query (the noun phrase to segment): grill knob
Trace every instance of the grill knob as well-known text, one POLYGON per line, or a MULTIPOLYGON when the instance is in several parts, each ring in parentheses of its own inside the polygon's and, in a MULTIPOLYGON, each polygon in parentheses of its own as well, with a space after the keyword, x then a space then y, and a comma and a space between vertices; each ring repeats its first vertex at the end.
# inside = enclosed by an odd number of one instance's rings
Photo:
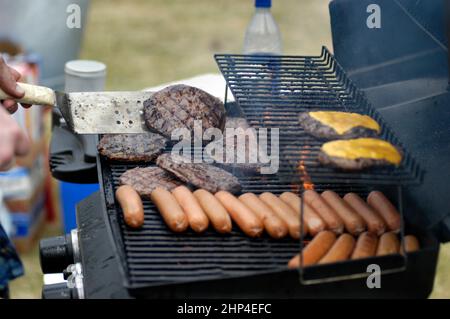
POLYGON ((44 285, 42 291, 42 298, 45 299, 78 299, 78 297, 77 290, 72 288, 68 288, 67 283, 63 282, 65 283, 52 284, 48 285, 44 285))
POLYGON ((41 240, 39 245, 40 251, 40 263, 43 273, 59 273, 63 271, 68 265, 74 263, 74 257, 71 234, 66 234, 68 235, 48 238, 41 240))

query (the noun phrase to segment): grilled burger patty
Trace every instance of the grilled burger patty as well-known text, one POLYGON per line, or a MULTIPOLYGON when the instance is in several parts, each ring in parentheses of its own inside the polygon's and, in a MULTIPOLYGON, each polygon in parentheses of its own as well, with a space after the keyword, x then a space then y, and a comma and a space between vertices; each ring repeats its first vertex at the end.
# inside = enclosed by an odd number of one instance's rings
POLYGON ((170 138, 173 130, 179 128, 186 128, 191 131, 194 129, 194 120, 200 120, 202 124, 203 130, 213 127, 222 130, 225 122, 225 109, 223 103, 217 98, 197 88, 184 85, 173 85, 155 93, 148 100, 144 101, 144 117, 147 127, 151 130, 170 138))
POLYGON ((241 170, 247 172, 259 172, 261 167, 261 163, 249 163, 250 145, 248 139, 246 142, 244 152, 245 163, 237 163, 237 156, 239 149, 237 146, 237 139, 235 134, 228 139, 226 133, 228 128, 242 128, 244 131, 251 127, 245 118, 239 117, 226 117, 225 128, 223 132, 223 153, 221 158, 218 154, 213 154, 211 157, 215 160, 217 165, 229 171, 235 169, 241 170), (227 163, 226 160, 227 153, 234 153, 235 158, 233 163, 227 163))
POLYGON ((143 168, 137 167, 126 171, 120 176, 119 181, 121 185, 129 185, 138 192, 140 196, 150 197, 151 193, 155 188, 160 187, 165 189, 170 190, 182 184, 176 177, 164 170, 158 167, 147 167, 143 168))
POLYGON ((322 164, 336 167, 347 170, 359 170, 375 166, 398 165, 401 163, 402 157, 401 152, 393 145, 383 140, 371 138, 359 138, 359 139, 331 141, 323 144, 319 153, 319 160, 322 164))
POLYGON ((235 193, 240 191, 241 187, 237 178, 228 172, 220 168, 204 163, 186 163, 182 161, 186 160, 181 156, 166 153, 159 156, 156 161, 157 165, 173 174, 182 181, 186 182, 214 193, 218 191, 223 190, 235 193))
POLYGON ((380 127, 378 123, 368 116, 355 113, 323 111, 319 111, 315 112, 303 112, 299 114, 299 122, 303 129, 308 133, 318 138, 329 139, 350 139, 362 137, 372 137, 377 136, 380 132, 380 127))
POLYGON ((112 160, 133 162, 142 161, 148 162, 154 160, 159 155, 160 155, 166 146, 167 140, 162 136, 158 134, 149 132, 150 133, 134 134, 107 134, 102 137, 97 147, 100 154, 112 160))

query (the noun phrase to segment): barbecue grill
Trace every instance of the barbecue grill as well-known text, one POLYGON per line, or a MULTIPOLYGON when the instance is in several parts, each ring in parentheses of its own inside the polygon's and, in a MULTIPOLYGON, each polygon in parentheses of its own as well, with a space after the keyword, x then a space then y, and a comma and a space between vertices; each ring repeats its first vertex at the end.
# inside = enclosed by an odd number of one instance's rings
MULTIPOLYGON (((388 120, 372 102, 330 52, 324 47, 319 56, 264 56, 216 55, 215 59, 237 102, 229 103, 225 94, 227 115, 243 115, 254 128, 279 128, 280 136, 279 140, 280 160, 278 173, 273 175, 247 174, 237 170, 233 172, 239 179, 244 192, 261 193, 267 191, 277 194, 287 191, 302 193, 303 189, 312 187, 319 191, 331 189, 342 195, 348 192, 355 192, 365 197, 372 189, 382 189, 404 215, 403 233, 410 232, 418 236, 421 242, 421 249, 406 256, 396 255, 322 265, 296 270, 287 270, 287 261, 297 253, 307 238, 301 238, 300 242, 287 239, 273 240, 267 236, 257 239, 249 238, 236 228, 229 235, 221 235, 209 230, 201 235, 190 232, 175 234, 168 230, 152 203, 144 200, 145 220, 143 229, 133 230, 124 225, 122 213, 114 198, 119 176, 126 170, 140 164, 112 162, 97 156, 97 172, 101 190, 79 204, 77 208, 78 234, 41 241, 41 264, 44 272, 61 272, 67 265, 67 256, 72 251, 78 252, 69 260, 80 266, 71 277, 71 289, 65 285, 44 287, 44 297, 146 297, 150 298, 223 297, 427 297, 432 288, 439 244, 430 230, 410 221, 409 217, 418 214, 410 197, 402 195, 410 189, 422 189, 430 170, 421 170, 422 162, 414 160, 417 152, 410 153, 410 144, 401 144, 396 135, 397 123, 388 120), (318 109, 342 110, 368 114, 380 123, 382 128, 381 137, 402 148, 404 155, 401 165, 396 168, 376 168, 357 173, 344 172, 319 165, 316 158, 321 143, 303 132, 298 125, 298 112, 318 109), (367 265, 376 263, 382 267, 382 288, 368 290, 365 280, 367 265)), ((331 15, 341 12, 345 6, 355 6, 355 2, 342 0, 331 3, 331 15)), ((68 159, 59 154, 58 161, 53 161, 52 170, 57 172, 59 166, 68 159)))

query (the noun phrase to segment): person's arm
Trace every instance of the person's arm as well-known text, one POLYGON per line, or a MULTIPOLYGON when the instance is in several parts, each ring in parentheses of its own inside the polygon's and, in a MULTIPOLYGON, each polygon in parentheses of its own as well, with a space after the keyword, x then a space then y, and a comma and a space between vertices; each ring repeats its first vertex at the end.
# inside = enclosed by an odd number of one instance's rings
MULTIPOLYGON (((0 102, 4 106, 0 108, 0 171, 8 169, 13 162, 14 156, 19 155, 25 155, 29 149, 29 141, 27 136, 20 128, 16 122, 9 113, 13 113, 17 110, 18 104, 13 100, 5 100, 0 102)), ((24 93, 22 89, 16 84, 20 77, 20 73, 8 66, 1 56, 0 59, 0 89, 11 96, 17 98, 23 97, 24 93)))

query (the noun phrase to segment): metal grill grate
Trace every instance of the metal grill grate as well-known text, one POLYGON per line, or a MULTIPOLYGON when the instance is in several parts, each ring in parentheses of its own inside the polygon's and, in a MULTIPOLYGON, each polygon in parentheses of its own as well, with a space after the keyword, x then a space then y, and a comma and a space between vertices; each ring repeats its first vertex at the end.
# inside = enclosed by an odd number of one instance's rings
MULTIPOLYGON (((220 235, 211 229, 200 235, 190 231, 180 234, 175 234, 167 228, 159 213, 151 201, 144 199, 145 220, 142 229, 131 229, 125 225, 120 207, 115 201, 114 193, 119 184, 119 176, 128 169, 138 166, 148 166, 148 164, 136 165, 128 163, 111 162, 100 158, 100 166, 107 211, 114 239, 126 273, 126 285, 130 288, 134 288, 204 279, 222 278, 246 275, 251 275, 262 272, 285 269, 287 263, 299 250, 299 242, 292 239, 274 240, 266 235, 258 239, 251 239, 244 234, 234 225, 232 234, 220 235)), ((243 176, 239 177, 244 192, 253 192, 258 194, 267 191, 279 194, 285 191, 298 191, 298 185, 287 183, 277 175, 269 176, 243 176)), ((356 192, 363 196, 367 195, 368 190, 365 186, 333 185, 333 189, 339 193, 356 192)), ((322 185, 317 187, 318 191, 325 190, 328 185, 322 185)))
POLYGON ((216 55, 215 59, 231 91, 250 124, 257 128, 280 128, 280 158, 289 165, 281 168, 281 173, 290 171, 290 175, 298 175, 304 181, 310 180, 315 184, 321 183, 340 184, 345 183, 369 185, 403 185, 419 183, 422 176, 420 169, 383 120, 377 111, 370 106, 363 93, 352 84, 328 50, 324 46, 321 55, 316 57, 278 56, 216 55), (401 148, 404 154, 400 167, 380 167, 355 173, 322 166, 317 159, 320 148, 323 142, 305 133, 298 123, 299 111, 328 110, 356 112, 369 115, 379 123, 382 129, 380 137, 401 148))
MULTIPOLYGON (((140 229, 131 229, 124 224, 121 209, 115 202, 114 191, 119 185, 119 177, 126 170, 136 165, 114 163, 101 159, 102 175, 108 214, 112 227, 114 239, 118 241, 119 251, 122 246, 124 266, 128 275, 128 286, 132 288, 143 286, 212 278, 221 278, 229 276, 237 276, 285 268, 289 259, 299 251, 299 243, 293 239, 273 240, 266 236, 258 239, 249 238, 234 226, 232 234, 220 235, 211 229, 200 235, 190 231, 180 234, 173 233, 166 226, 159 213, 149 200, 144 200, 145 218, 144 226, 140 229)), ((278 179, 274 178, 266 184, 253 178, 240 178, 243 187, 243 191, 259 193, 263 191, 274 190, 278 193, 293 190, 290 186, 286 184, 282 187, 278 179)))

